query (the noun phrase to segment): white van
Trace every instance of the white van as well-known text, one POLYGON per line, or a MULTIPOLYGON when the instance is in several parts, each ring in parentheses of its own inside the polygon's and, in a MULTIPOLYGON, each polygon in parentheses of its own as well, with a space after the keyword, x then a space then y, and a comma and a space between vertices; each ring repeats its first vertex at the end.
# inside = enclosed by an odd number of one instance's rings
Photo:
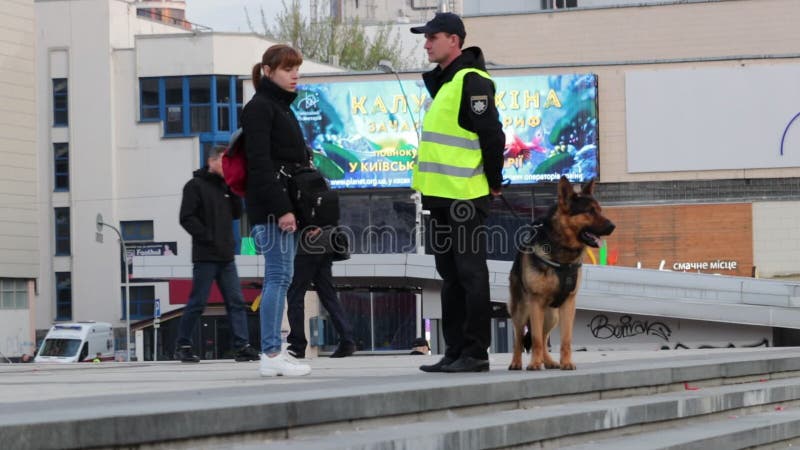
POLYGON ((109 323, 93 322, 77 322, 58 324, 52 326, 41 345, 35 358, 35 362, 90 362, 98 358, 105 361, 113 361, 115 353, 112 327, 109 323))

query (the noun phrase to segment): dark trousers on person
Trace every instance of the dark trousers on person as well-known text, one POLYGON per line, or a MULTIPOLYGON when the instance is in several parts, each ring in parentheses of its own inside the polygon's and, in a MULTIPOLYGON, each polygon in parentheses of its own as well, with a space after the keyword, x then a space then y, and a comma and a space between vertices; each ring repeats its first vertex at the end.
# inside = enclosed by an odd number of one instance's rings
POLYGON ((243 297, 235 262, 194 262, 193 267, 193 280, 192 288, 188 302, 180 321, 177 342, 178 346, 192 346, 191 338, 196 328, 197 323, 205 308, 211 291, 212 282, 216 281, 225 303, 227 314, 231 327, 234 350, 241 349, 249 344, 249 338, 246 308, 243 297))
POLYGON ((304 330, 304 296, 313 280, 320 302, 327 311, 341 342, 353 342, 352 326, 347 318, 339 300, 333 283, 332 270, 333 254, 297 254, 294 261, 294 273, 292 281, 287 293, 287 316, 291 331, 287 337, 287 341, 291 349, 304 353, 307 346, 307 341, 304 330))
POLYGON ((464 356, 480 359, 488 359, 487 349, 491 341, 490 320, 491 310, 489 288, 489 277, 486 256, 487 231, 484 226, 485 214, 480 210, 475 208, 471 201, 453 203, 452 207, 431 208, 430 212, 429 241, 435 257, 435 266, 443 281, 441 292, 442 328, 446 346, 445 356, 454 360, 464 356))

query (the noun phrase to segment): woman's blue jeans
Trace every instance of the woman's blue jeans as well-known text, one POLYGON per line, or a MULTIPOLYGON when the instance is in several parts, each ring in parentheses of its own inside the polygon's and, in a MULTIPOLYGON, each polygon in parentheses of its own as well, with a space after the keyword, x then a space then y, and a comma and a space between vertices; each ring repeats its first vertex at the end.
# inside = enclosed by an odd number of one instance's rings
POLYGON ((252 230, 252 235, 257 251, 264 256, 265 261, 264 280, 261 296, 260 309, 261 351, 268 354, 281 352, 281 326, 288 288, 291 283, 293 275, 294 259, 296 251, 295 234, 291 232, 285 232, 279 229, 277 223, 255 224, 252 230))

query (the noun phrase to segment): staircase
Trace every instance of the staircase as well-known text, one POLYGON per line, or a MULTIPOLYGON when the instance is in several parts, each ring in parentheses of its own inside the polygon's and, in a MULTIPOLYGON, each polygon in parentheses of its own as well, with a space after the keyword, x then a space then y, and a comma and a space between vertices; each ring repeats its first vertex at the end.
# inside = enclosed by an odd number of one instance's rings
POLYGON ((663 364, 630 362, 618 368, 600 364, 573 372, 550 371, 537 373, 516 372, 500 373, 487 378, 471 374, 459 375, 449 387, 426 386, 426 382, 414 383, 414 391, 367 394, 361 398, 362 415, 340 418, 319 426, 289 428, 285 439, 262 440, 241 448, 311 449, 472 449, 495 448, 642 449, 730 449, 788 445, 800 436, 800 359, 795 357, 761 360, 747 357, 743 359, 708 363, 697 359, 669 360, 663 364))
POLYGON ((431 374, 417 371, 418 364, 435 362, 432 356, 368 356, 339 359, 321 358, 310 360, 314 371, 306 378, 258 378, 255 364, 210 361, 192 365, 171 362, 97 365, 14 365, 3 370, 0 382, 0 448, 99 448, 182 449, 209 448, 240 449, 367 449, 394 450, 514 448, 625 449, 691 449, 783 448, 800 442, 800 348, 763 348, 753 349, 675 350, 639 352, 575 352, 578 371, 507 371, 510 354, 491 354, 491 372, 463 374, 431 374), (38 392, 35 398, 23 393, 38 392))

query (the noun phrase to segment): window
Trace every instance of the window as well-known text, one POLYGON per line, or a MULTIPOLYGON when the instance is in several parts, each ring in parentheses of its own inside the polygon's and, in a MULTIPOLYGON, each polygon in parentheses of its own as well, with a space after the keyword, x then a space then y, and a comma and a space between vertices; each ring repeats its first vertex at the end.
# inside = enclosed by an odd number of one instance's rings
POLYGON ((28 309, 28 302, 27 283, 25 279, 0 278, 0 309, 28 309))
POLYGON ((69 143, 53 143, 54 155, 54 191, 69 191, 69 143))
POLYGON ((196 77, 188 78, 189 88, 190 133, 211 132, 211 84, 212 78, 208 76, 196 77))
POLYGON ((230 131, 231 129, 230 120, 231 92, 231 78, 223 76, 216 77, 216 87, 217 119, 217 131, 230 131))
POLYGON ((179 77, 164 78, 165 84, 165 109, 166 115, 165 134, 184 134, 183 123, 183 79, 179 77))
POLYGON ((125 241, 153 241, 154 237, 154 228, 152 220, 144 220, 140 221, 121 221, 121 232, 122 236, 125 241))
POLYGON ((237 108, 237 114, 235 118, 234 123, 238 123, 238 121, 242 114, 243 106, 243 87, 242 83, 238 78, 234 78, 235 84, 236 96, 235 101, 237 108))
POLYGON ((228 141, 232 130, 236 128, 242 111, 242 101, 243 91, 242 84, 237 76, 224 75, 200 76, 145 78, 139 78, 140 104, 140 121, 164 121, 164 136, 178 136, 200 135, 203 142, 209 141, 213 142, 228 141))
MULTIPOLYGON (((410 349, 416 334, 416 297, 414 293, 409 291, 394 291, 390 290, 380 291, 343 290, 338 293, 343 308, 353 327, 353 334, 358 350, 367 351, 392 351, 410 349)), ((324 334, 325 349, 333 349, 338 339, 334 334, 333 327, 325 327, 324 334)))
MULTIPOLYGON (((129 287, 131 297, 130 308, 132 320, 140 320, 154 317, 155 291, 155 286, 132 286, 129 287)), ((126 307, 125 303, 126 293, 126 286, 121 286, 122 294, 122 319, 126 320, 126 307)))
POLYGON ((542 0, 542 9, 550 9, 569 8, 573 8, 578 6, 578 0, 542 0))
POLYGON ((56 316, 55 320, 60 321, 67 321, 72 320, 72 301, 71 278, 71 272, 55 272, 56 282, 56 316))
POLYGON ((340 196, 341 223, 347 224, 351 233, 351 250, 353 254, 398 253, 412 253, 416 252, 415 205, 406 192, 389 194, 348 194, 340 196))
POLYGON ((142 78, 140 81, 140 120, 144 122, 147 121, 160 121, 159 78, 142 78))
POLYGON ((66 207, 60 207, 58 208, 54 208, 55 221, 55 256, 66 256, 70 255, 70 208, 66 207))
POLYGON ((68 126, 68 84, 67 79, 63 78, 53 79, 53 122, 54 126, 68 126))

